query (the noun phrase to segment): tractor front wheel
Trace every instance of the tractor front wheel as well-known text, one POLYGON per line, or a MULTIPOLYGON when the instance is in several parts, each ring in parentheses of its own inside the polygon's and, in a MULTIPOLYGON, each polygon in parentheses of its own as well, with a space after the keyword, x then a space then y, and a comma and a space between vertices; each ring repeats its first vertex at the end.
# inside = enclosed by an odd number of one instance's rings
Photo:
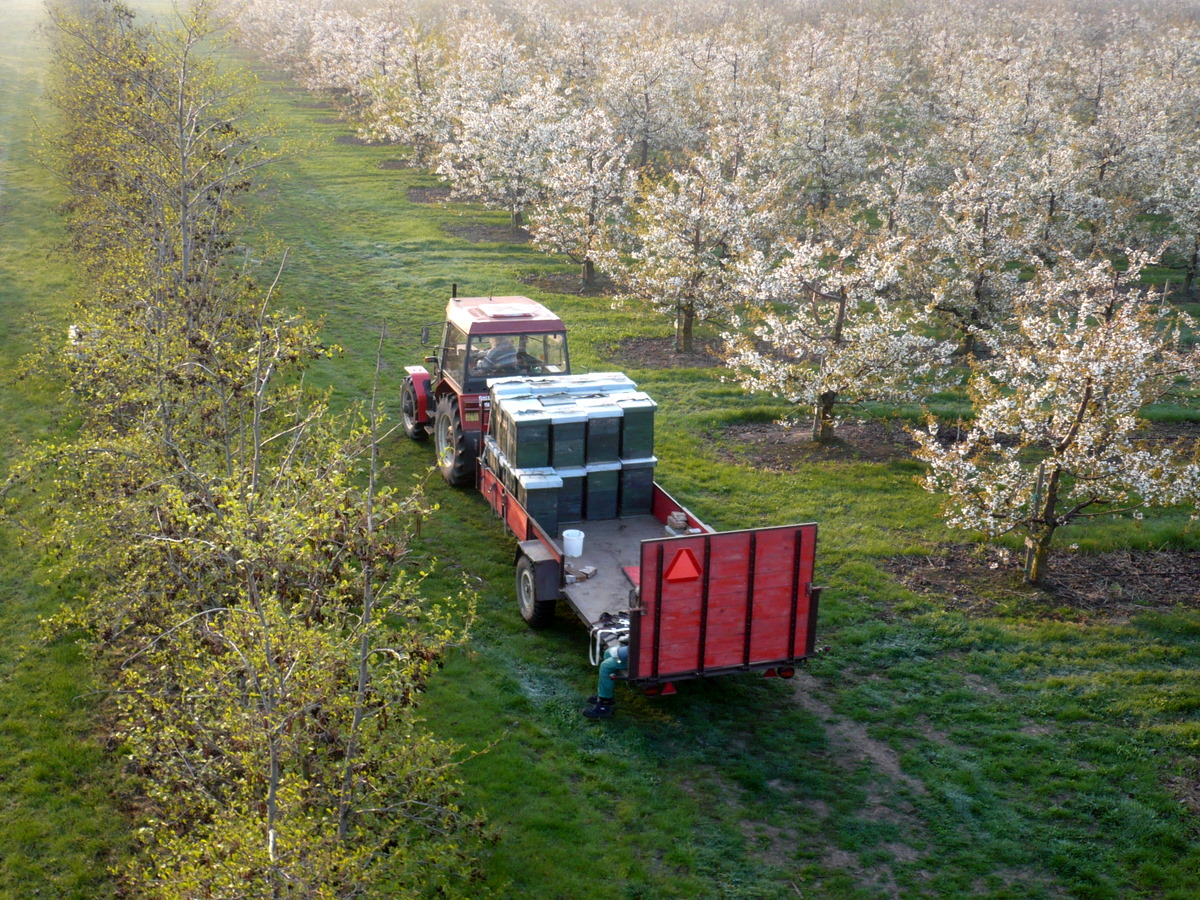
POLYGON ((516 591, 520 614, 527 624, 535 628, 545 627, 553 623, 555 612, 555 600, 538 600, 537 595, 536 572, 533 562, 526 556, 522 556, 516 566, 516 591))
POLYGON ((476 468, 472 442, 462 427, 457 396, 450 394, 443 397, 438 401, 434 427, 436 464, 444 479, 452 486, 465 486, 473 483, 476 468))

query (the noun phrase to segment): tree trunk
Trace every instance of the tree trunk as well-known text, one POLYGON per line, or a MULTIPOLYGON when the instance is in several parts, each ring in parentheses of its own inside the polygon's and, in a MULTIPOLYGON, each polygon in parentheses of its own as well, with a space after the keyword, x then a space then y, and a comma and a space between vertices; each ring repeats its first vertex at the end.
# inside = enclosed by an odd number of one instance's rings
POLYGON ((832 441, 834 428, 833 411, 838 393, 834 391, 827 391, 819 396, 817 402, 814 406, 814 415, 812 424, 811 437, 814 442, 825 444, 832 441))
POLYGON ((523 227, 523 212, 518 209, 510 211, 510 220, 512 232, 517 233, 519 229, 523 227))
POLYGON ((695 319, 695 310, 689 306, 680 309, 677 317, 676 340, 676 352, 693 353, 694 345, 693 335, 695 319))
POLYGON ((1042 582, 1045 572, 1046 564, 1055 528, 1048 527, 1040 530, 1036 537, 1032 536, 1026 539, 1027 552, 1026 561, 1026 579, 1029 584, 1037 585, 1042 582))
MULTIPOLYGON (((1025 571, 1027 584, 1038 584, 1042 581, 1053 536, 1060 522, 1056 516, 1057 502, 1057 491, 1062 471, 1055 463, 1047 478, 1044 464, 1040 464, 1032 500, 1033 518, 1029 523, 1029 533, 1025 542, 1027 549, 1025 571)), ((1074 439, 1072 434, 1058 448, 1060 453, 1074 439)), ((1090 389, 1086 393, 1081 410, 1087 406, 1090 389)))
POLYGON ((1185 297, 1191 297, 1194 289, 1198 269, 1200 269, 1200 232, 1194 236, 1193 245, 1193 249, 1185 274, 1185 279, 1183 288, 1185 297))
POLYGON ((582 271, 581 275, 583 287, 587 288, 593 286, 595 279, 595 268, 592 259, 585 259, 582 264, 582 271))

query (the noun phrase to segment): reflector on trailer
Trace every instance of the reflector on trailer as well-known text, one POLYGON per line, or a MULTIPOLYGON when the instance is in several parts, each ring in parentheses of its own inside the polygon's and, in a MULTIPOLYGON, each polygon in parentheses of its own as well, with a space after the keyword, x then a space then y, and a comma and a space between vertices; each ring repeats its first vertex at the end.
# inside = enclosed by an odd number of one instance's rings
POLYGON ((663 576, 665 581, 672 584, 696 580, 701 576, 702 570, 695 556, 691 550, 685 547, 680 550, 673 558, 663 576))

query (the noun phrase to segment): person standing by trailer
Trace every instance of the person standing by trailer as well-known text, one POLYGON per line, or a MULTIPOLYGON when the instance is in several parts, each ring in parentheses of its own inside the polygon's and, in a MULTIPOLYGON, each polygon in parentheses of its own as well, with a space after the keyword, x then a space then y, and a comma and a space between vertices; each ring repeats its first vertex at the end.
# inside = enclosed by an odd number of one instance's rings
POLYGON ((615 714, 615 675, 628 667, 629 648, 626 643, 609 649, 605 654, 599 666, 597 693, 588 699, 589 705, 581 712, 584 716, 592 719, 609 718, 615 714))

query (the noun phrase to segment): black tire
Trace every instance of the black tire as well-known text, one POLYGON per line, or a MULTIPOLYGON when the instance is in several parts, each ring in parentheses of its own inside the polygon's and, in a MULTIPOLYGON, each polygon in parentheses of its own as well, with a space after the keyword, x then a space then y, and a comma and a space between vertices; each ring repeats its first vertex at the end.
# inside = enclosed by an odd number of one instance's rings
POLYGON ((535 567, 527 556, 521 556, 516 567, 516 590, 518 606, 521 616, 528 625, 534 628, 544 628, 553 623, 555 615, 555 599, 541 600, 537 599, 535 567))
POLYGON ((402 421, 405 434, 414 441, 424 441, 428 439, 429 433, 424 425, 417 421, 418 400, 415 389, 410 381, 406 381, 402 389, 401 404, 402 421))
POLYGON ((434 427, 436 464, 444 479, 452 486, 466 486, 474 483, 476 472, 476 444, 465 432, 461 423, 457 397, 451 393, 438 400, 434 427))

